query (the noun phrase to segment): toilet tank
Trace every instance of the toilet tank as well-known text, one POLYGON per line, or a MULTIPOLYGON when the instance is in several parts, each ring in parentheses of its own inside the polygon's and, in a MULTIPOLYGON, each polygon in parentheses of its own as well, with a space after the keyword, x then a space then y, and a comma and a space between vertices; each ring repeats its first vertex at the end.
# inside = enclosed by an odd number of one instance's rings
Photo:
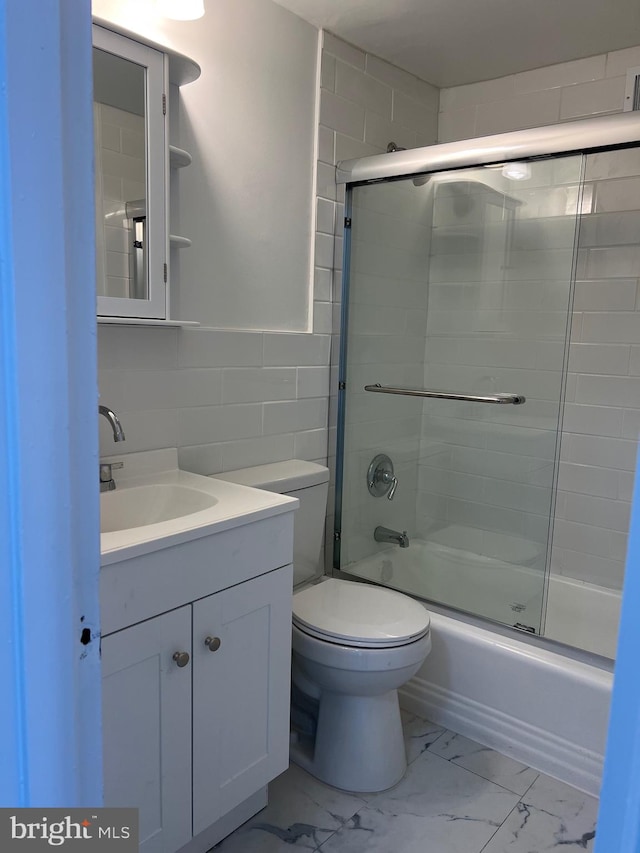
POLYGON ((241 469, 214 475, 215 478, 291 496, 299 499, 300 505, 294 516, 294 555, 293 559, 294 573, 294 587, 323 573, 321 559, 327 501, 329 473, 328 468, 311 462, 296 460, 288 461, 241 469))

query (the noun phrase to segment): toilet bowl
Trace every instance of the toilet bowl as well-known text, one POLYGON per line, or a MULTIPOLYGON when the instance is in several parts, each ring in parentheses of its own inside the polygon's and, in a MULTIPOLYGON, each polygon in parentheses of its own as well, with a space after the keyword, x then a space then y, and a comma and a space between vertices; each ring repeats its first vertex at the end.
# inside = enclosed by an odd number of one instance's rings
POLYGON ((318 579, 328 482, 328 468, 295 460, 220 474, 218 478, 292 495, 301 501, 294 523, 294 586, 292 623, 292 720, 291 759, 325 783, 344 790, 363 793, 384 790, 399 782, 407 768, 397 690, 419 670, 431 648, 429 613, 421 604, 401 593, 371 585, 331 578, 318 579))

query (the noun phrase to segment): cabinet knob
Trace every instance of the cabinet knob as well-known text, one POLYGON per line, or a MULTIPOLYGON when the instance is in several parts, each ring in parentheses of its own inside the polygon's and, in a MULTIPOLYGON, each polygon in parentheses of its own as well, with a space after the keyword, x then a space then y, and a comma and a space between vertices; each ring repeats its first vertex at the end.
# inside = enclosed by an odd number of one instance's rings
POLYGON ((207 636, 204 641, 205 646, 207 646, 209 650, 213 652, 217 651, 220 647, 221 641, 219 637, 215 637, 207 636))
POLYGON ((190 657, 188 652, 175 652, 173 655, 173 659, 176 663, 178 667, 185 667, 189 663, 190 657))

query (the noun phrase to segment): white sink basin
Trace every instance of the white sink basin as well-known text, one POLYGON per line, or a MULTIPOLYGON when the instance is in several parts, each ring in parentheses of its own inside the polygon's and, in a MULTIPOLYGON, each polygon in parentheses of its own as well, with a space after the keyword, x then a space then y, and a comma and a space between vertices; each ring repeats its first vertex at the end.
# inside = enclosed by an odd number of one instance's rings
POLYGON ((104 566, 196 538, 290 511, 298 506, 297 499, 187 472, 178 468, 177 449, 172 448, 123 455, 100 460, 112 464, 116 490, 101 493, 101 562, 104 566))
POLYGON ((218 499, 212 495, 183 485, 166 483, 134 486, 101 494, 100 499, 101 523, 101 533, 107 533, 150 525, 186 516, 213 507, 218 503, 218 499))

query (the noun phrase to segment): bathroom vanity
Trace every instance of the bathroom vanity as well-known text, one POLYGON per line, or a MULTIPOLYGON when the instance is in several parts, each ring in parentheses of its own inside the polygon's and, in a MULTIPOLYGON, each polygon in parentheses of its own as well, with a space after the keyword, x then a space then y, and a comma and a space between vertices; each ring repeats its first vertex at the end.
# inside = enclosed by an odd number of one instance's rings
POLYGON ((101 591, 103 694, 104 787, 106 806, 137 806, 140 811, 140 850, 146 853, 205 852, 266 804, 266 784, 287 768, 289 760, 289 719, 293 522, 297 500, 179 471, 175 449, 114 457, 106 462, 125 465, 117 473, 117 490, 102 495, 101 591), (123 529, 123 517, 137 526, 123 529))

